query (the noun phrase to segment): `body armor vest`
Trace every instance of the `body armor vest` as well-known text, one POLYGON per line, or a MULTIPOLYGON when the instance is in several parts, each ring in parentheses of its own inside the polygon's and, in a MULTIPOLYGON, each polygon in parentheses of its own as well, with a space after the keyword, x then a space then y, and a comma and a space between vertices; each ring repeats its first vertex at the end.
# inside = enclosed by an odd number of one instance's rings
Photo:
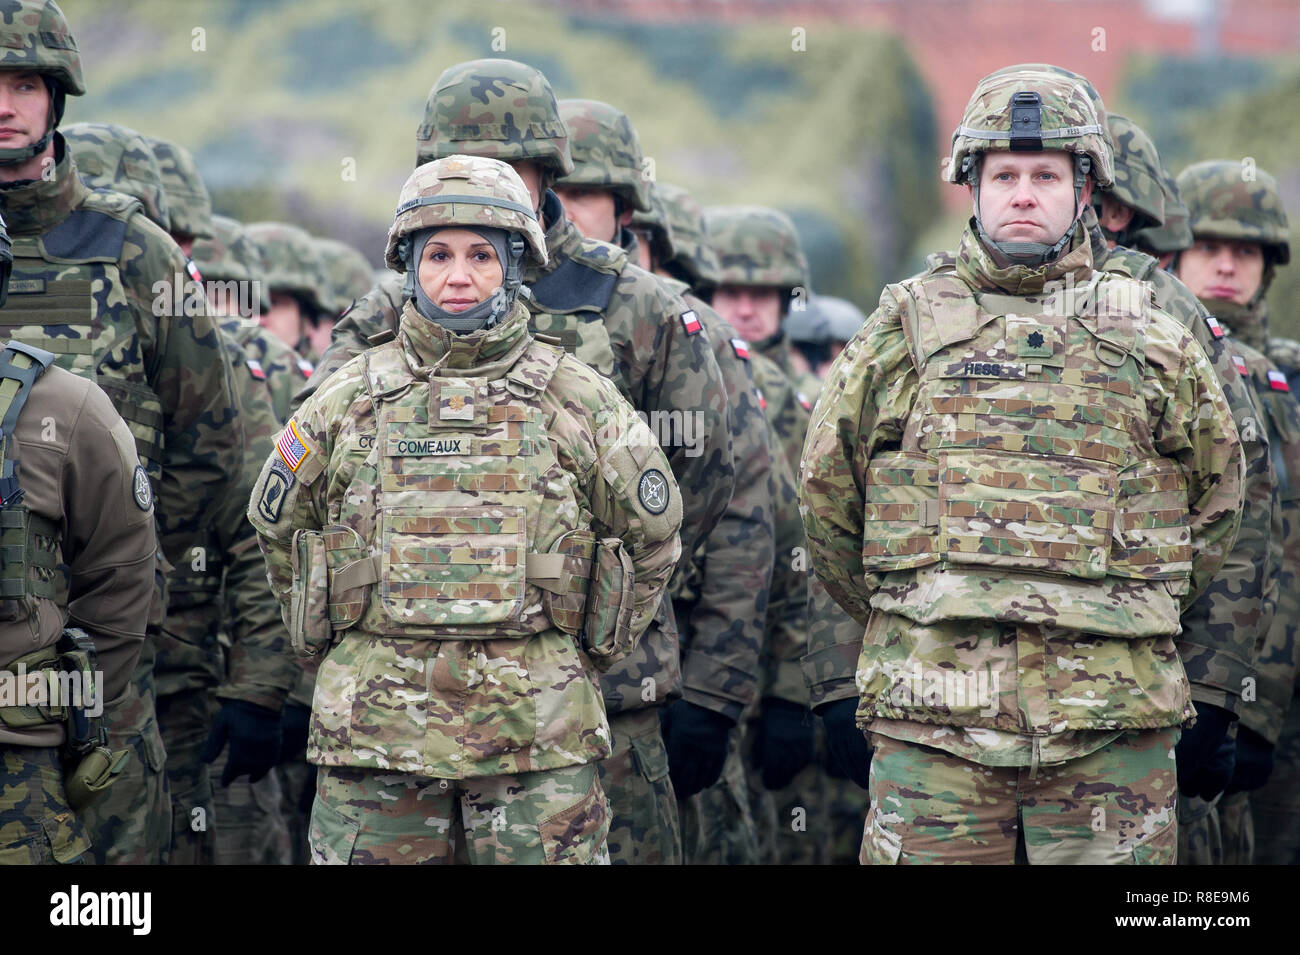
POLYGON ((888 574, 871 605, 926 624, 951 619, 993 619, 1055 626, 1108 636, 1136 638, 1179 632, 1179 597, 1189 589, 1191 554, 1186 478, 1178 462, 1162 457, 1154 447, 1144 390, 1145 336, 1150 304, 1139 282, 1095 272, 1091 281, 1049 297, 977 293, 953 273, 941 272, 903 283, 900 290, 915 303, 904 328, 921 383, 898 450, 879 454, 868 463, 863 554, 867 571, 888 574))
POLYGON ((364 632, 453 639, 522 638, 555 627, 578 637, 592 621, 586 610, 593 581, 626 629, 630 616, 632 589, 630 561, 614 541, 597 542, 590 528, 590 513, 571 473, 561 466, 546 435, 547 416, 540 401, 563 354, 558 348, 533 341, 502 377, 414 377, 398 342, 365 353, 364 374, 375 403, 376 429, 372 450, 351 481, 371 484, 374 494, 346 494, 337 521, 320 532, 329 575, 329 619, 335 632, 357 624, 364 632), (615 594, 609 593, 609 575, 593 574, 593 559, 598 567, 617 564, 615 594))
POLYGON ((13 269, 7 303, 0 311, 0 330, 4 335, 54 352, 58 366, 97 383, 107 393, 133 434, 141 460, 157 490, 161 472, 164 415, 161 403, 149 384, 137 324, 117 265, 122 257, 129 217, 141 208, 138 201, 115 193, 90 192, 73 212, 42 236, 13 236, 13 269))

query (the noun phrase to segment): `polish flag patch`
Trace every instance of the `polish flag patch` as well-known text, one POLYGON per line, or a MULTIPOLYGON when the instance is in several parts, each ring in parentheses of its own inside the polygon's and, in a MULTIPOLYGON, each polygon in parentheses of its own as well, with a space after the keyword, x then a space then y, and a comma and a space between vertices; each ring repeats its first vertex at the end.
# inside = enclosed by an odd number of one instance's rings
POLYGON ((249 358, 247 361, 247 365, 254 378, 261 380, 265 380, 266 376, 265 372, 259 362, 255 359, 249 358))
POLYGON ((746 361, 750 359, 750 355, 748 343, 744 339, 738 338, 731 338, 730 342, 737 357, 746 361))
POLYGON ((698 333, 702 327, 697 314, 694 310, 688 310, 679 315, 687 335, 698 333))
POLYGON ((1270 386, 1272 390, 1289 393, 1290 389, 1286 377, 1282 372, 1274 370, 1269 370, 1267 374, 1270 386))
POLYGON ((187 259, 187 272, 194 281, 201 284, 203 283, 203 278, 200 271, 195 263, 192 259, 187 259))
POLYGON ((767 406, 766 400, 761 390, 756 389, 759 399, 760 405, 760 409, 765 410, 767 406))
POLYGON ((805 393, 801 392, 796 392, 796 397, 800 405, 806 410, 811 411, 813 406, 811 401, 805 393))
POLYGON ((1210 330, 1214 338, 1221 339, 1226 335, 1221 325, 1215 317, 1207 314, 1205 321, 1206 325, 1210 330))
POLYGON ((1248 376, 1248 367, 1244 359, 1241 355, 1233 354, 1232 359, 1235 366, 1239 373, 1243 376, 1248 376))
POLYGON ((314 373, 314 365, 308 360, 304 358, 297 358, 297 366, 304 376, 309 378, 314 373))

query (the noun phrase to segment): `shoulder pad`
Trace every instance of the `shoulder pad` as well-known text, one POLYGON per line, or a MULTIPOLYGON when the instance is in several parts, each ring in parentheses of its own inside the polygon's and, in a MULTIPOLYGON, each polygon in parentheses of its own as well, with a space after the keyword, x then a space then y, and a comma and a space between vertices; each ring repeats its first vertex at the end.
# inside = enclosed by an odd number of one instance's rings
POLYGON ((364 372, 373 393, 377 395, 394 392, 410 384, 415 380, 404 355, 402 346, 396 342, 389 342, 362 353, 364 372))
MULTIPOLYGON (((127 216, 90 208, 90 202, 74 211, 40 238, 43 251, 51 259, 63 262, 118 262, 121 257, 127 229, 127 216)), ((139 206, 138 200, 130 199, 130 203, 139 206)))
POLYGON ((595 269, 613 274, 621 273, 629 260, 626 250, 614 244, 584 237, 572 258, 595 269))
POLYGON ((512 366, 505 376, 507 380, 539 393, 545 390, 556 369, 565 355, 564 349, 556 345, 538 340, 535 337, 519 360, 512 366))
POLYGON ((397 334, 391 329, 384 329, 367 337, 367 342, 372 346, 379 346, 395 340, 397 334))
POLYGON ((78 209, 99 212, 126 221, 134 212, 147 217, 142 204, 138 199, 120 192, 103 190, 90 190, 78 209))
POLYGON ((585 309, 604 312, 609 304, 619 277, 618 272, 607 272, 575 258, 566 258, 554 269, 540 278, 530 286, 532 301, 543 310, 554 313, 567 313, 585 309))
POLYGON ((1144 278, 1151 273, 1154 268, 1159 267, 1156 259, 1137 250, 1122 246, 1117 246, 1111 250, 1100 267, 1103 271, 1120 274, 1139 280, 1144 278))
POLYGON ((942 251, 940 252, 932 253, 926 257, 926 272, 930 274, 955 270, 956 256, 955 251, 942 251))

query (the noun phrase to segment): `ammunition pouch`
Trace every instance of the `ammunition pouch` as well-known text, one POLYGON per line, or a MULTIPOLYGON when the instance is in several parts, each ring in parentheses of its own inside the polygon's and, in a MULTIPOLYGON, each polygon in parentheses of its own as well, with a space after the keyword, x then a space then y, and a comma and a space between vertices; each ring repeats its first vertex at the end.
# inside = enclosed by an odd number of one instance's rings
POLYGON ((555 544, 550 555, 528 555, 529 580, 543 590, 543 603, 548 616, 557 628, 575 637, 594 665, 602 671, 629 653, 633 645, 630 629, 634 598, 634 567, 618 538, 597 539, 591 531, 575 530, 564 534, 555 544))

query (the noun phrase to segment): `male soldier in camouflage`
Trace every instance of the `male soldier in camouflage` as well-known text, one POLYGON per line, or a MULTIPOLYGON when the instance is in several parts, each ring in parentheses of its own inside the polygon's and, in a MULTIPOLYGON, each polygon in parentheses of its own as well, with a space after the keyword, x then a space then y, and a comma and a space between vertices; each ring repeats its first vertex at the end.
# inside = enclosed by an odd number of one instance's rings
POLYGON ((322 277, 326 283, 321 294, 325 309, 307 332, 311 354, 318 357, 329 348, 333 326, 339 317, 371 289, 373 276, 372 267, 361 252, 347 243, 332 239, 313 237, 312 241, 319 259, 322 277))
POLYGON ((167 194, 171 215, 169 231, 185 255, 189 257, 196 239, 212 238, 211 218, 212 214, 210 197, 193 156, 183 146, 155 137, 145 138, 155 156, 162 175, 162 182, 167 194))
MULTIPOLYGON (((24 558, 5 562, 0 617, 0 865, 78 862, 91 850, 91 833, 79 817, 106 786, 122 785, 130 751, 109 749, 107 731, 97 731, 105 702, 122 702, 143 643, 154 585, 156 543, 151 488, 127 426, 101 388, 54 365, 53 353, 12 341, 0 349, 0 511, 5 517, 4 545, 24 558)), ((0 306, 5 301, 11 265, 10 240, 0 221, 0 306)))
POLYGON ((1131 279, 1094 271, 1091 240, 1081 220, 1093 186, 1112 183, 1112 156, 1096 111, 1078 84, 1049 71, 1024 69, 987 77, 978 84, 956 133, 945 179, 970 187, 974 209, 954 266, 885 288, 879 307, 832 367, 803 456, 801 497, 815 569, 837 600, 866 628, 858 670, 860 726, 872 733, 871 804, 862 845, 863 862, 1173 862, 1176 848, 1174 747, 1181 723, 1206 716, 1212 704, 1194 703, 1176 646, 1180 612, 1212 581, 1237 531, 1243 468, 1235 424, 1202 348, 1131 279))
POLYGON ((1149 226, 1135 231, 1132 236, 1132 248, 1156 259, 1161 269, 1168 269, 1176 253, 1192 244, 1191 230, 1187 223, 1188 211, 1177 191, 1175 179, 1166 166, 1160 165, 1160 181, 1163 197, 1164 217, 1163 224, 1149 226))
POLYGON ((525 184, 506 163, 481 157, 453 156, 420 166, 404 185, 386 251, 387 264, 407 277, 398 338, 346 364, 295 412, 249 504, 297 646, 315 653, 332 646, 320 667, 309 754, 321 769, 311 835, 313 862, 451 862, 457 819, 473 862, 607 862, 608 810, 594 764, 610 751, 610 732, 595 674, 628 652, 648 625, 678 558, 682 500, 657 442, 610 382, 561 350, 532 338, 519 294, 525 255, 545 265, 545 240, 525 184))
POLYGON ((1279 557, 1276 612, 1257 642, 1257 690, 1254 698, 1240 706, 1233 777, 1217 807, 1225 864, 1247 864, 1252 861, 1254 840, 1250 794, 1264 786, 1273 767, 1275 751, 1293 695, 1300 644, 1295 635, 1300 621, 1300 594, 1297 590, 1297 571, 1300 560, 1300 411, 1284 371, 1268 357, 1272 351, 1264 300, 1276 267, 1289 261, 1289 230, 1276 180, 1266 172, 1228 160, 1200 162, 1180 172, 1176 185, 1187 207, 1194 244, 1176 255, 1176 273, 1231 335, 1226 342, 1242 372, 1250 377, 1262 405, 1275 468, 1281 527, 1272 544, 1279 557))
MULTIPOLYGON (((183 255, 130 197, 87 190, 56 127, 66 96, 84 93, 79 56, 63 15, 54 3, 27 0, 0 25, 0 123, 11 131, 0 137, 0 206, 14 239, 14 279, 7 304, 0 314, 16 339, 55 351, 58 365, 101 384, 129 425, 158 498, 157 517, 161 550, 173 564, 189 560, 190 544, 207 534, 213 515, 212 503, 230 490, 243 437, 226 357, 198 291, 196 307, 174 308, 174 302, 192 303, 183 255), (158 297, 159 282, 176 295, 158 297)), ((130 695, 110 716, 111 729, 157 772, 164 756, 151 727, 153 706, 147 689, 130 695)), ((158 844, 157 816, 106 819, 108 860, 161 861, 168 846, 158 844)), ((138 674, 151 673, 156 645, 151 639, 138 666, 138 674)), ((160 590, 153 625, 161 624, 163 604, 160 590)))
MULTIPOLYGON (((481 155, 511 163, 529 188, 547 239, 547 266, 529 266, 524 275, 531 328, 559 339, 568 351, 614 381, 621 394, 647 419, 697 426, 694 435, 676 427, 659 437, 683 494, 683 552, 689 555, 716 524, 732 495, 733 467, 724 386, 698 316, 651 275, 629 262, 623 250, 583 236, 565 218, 562 205, 548 186, 573 168, 566 130, 547 79, 538 70, 511 60, 488 58, 446 69, 429 94, 425 118, 417 133, 417 164, 456 153, 481 155)), ((611 719, 614 753, 601 764, 602 783, 614 812, 609 845, 612 860, 651 863, 680 861, 680 834, 658 709, 681 692, 678 640, 671 605, 667 600, 636 650, 602 676, 602 689, 611 719)), ((335 326, 333 346, 307 387, 309 392, 345 361, 396 328, 401 305, 399 278, 378 285, 335 326)))
POLYGON ((60 131, 71 152, 82 180, 92 189, 120 192, 138 199, 149 219, 165 231, 170 229, 170 212, 159 166, 153 153, 144 137, 133 130, 114 124, 78 123, 64 126, 60 131))
POLYGON ((1103 118, 1109 133, 1114 156, 1115 180, 1111 187, 1097 190, 1094 200, 1095 213, 1109 249, 1113 249, 1118 245, 1133 247, 1133 235, 1144 229, 1163 224, 1165 212, 1164 192, 1158 176, 1162 168, 1156 147, 1144 131, 1130 119, 1108 111, 1103 118))
POLYGON ((245 233, 258 247, 271 300, 271 307, 261 317, 261 324, 302 357, 302 372, 310 378, 317 356, 311 352, 311 330, 322 317, 331 314, 327 301, 334 302, 314 238, 299 227, 285 223, 261 222, 245 226, 245 233))
MULTIPOLYGON (((727 852, 712 834, 719 828, 704 800, 691 798, 718 783, 730 750, 738 750, 740 734, 731 732, 757 690, 760 652, 773 558, 773 534, 771 470, 772 448, 747 362, 749 349, 731 328, 684 284, 665 280, 696 314, 707 333, 727 391, 728 417, 736 475, 731 500, 719 523, 673 577, 670 586, 681 646, 683 696, 661 712, 671 777, 681 813, 685 856, 687 863, 758 862, 742 853, 727 852)), ((638 136, 627 115, 607 104, 590 100, 560 100, 559 110, 568 130, 574 170, 556 181, 554 188, 570 221, 586 236, 618 245, 637 257, 636 240, 626 226, 634 211, 649 212, 654 202, 638 136)), ((746 803, 744 791, 727 794, 738 808, 746 803)), ((662 240, 672 242, 664 221, 662 240)))

